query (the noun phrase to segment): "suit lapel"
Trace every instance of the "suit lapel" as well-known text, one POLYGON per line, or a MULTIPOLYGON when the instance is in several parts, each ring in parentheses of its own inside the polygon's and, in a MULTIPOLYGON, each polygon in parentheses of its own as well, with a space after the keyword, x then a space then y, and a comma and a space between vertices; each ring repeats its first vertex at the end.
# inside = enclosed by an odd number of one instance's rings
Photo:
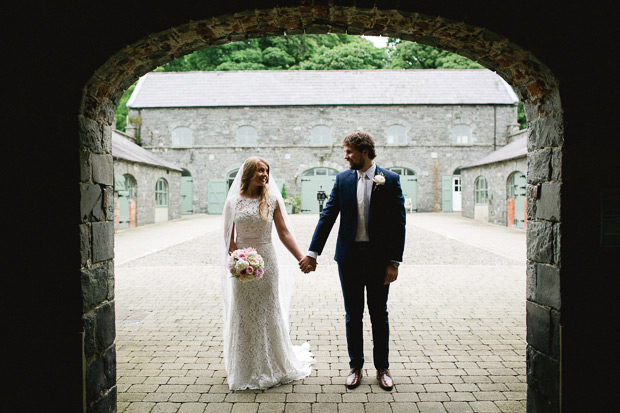
MULTIPOLYGON (((370 202, 368 216, 368 223, 369 233, 370 231, 373 214, 373 200, 375 197, 375 188, 376 184, 373 178, 373 182, 371 188, 370 202)), ((380 173, 380 169, 377 164, 375 171, 375 176, 380 173)))
MULTIPOLYGON (((373 179, 370 201, 370 205, 372 208, 373 201, 374 195, 375 197, 376 188, 376 184, 373 179)), ((383 172, 382 171, 378 166, 377 166, 376 165, 375 172, 375 176, 383 172)))
POLYGON ((350 170, 350 172, 347 178, 346 184, 347 192, 347 196, 351 202, 357 204, 357 185, 358 181, 357 176, 357 171, 353 170, 350 170))

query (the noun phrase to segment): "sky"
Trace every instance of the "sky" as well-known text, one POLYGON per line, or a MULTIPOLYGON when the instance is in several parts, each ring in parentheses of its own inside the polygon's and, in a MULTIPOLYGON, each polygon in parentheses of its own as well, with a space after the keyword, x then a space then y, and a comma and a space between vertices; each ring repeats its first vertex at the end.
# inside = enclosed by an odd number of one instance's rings
POLYGON ((388 39, 388 37, 376 36, 360 36, 372 42, 376 47, 381 48, 386 47, 388 39))

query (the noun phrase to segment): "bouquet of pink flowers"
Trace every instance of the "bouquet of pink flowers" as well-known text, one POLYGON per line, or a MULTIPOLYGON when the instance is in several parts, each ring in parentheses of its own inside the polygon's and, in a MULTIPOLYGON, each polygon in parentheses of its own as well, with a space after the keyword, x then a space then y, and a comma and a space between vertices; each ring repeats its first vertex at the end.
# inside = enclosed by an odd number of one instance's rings
POLYGON ((263 259, 254 248, 249 247, 249 248, 235 250, 228 258, 228 268, 232 276, 243 282, 257 280, 261 279, 263 276, 263 271, 264 263, 263 259))

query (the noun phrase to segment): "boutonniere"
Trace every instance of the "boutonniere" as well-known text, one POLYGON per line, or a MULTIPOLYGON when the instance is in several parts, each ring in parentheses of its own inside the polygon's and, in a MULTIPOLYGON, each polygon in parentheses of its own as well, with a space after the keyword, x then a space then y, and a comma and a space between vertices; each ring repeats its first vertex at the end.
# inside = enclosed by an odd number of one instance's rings
POLYGON ((383 173, 381 172, 379 172, 379 173, 375 175, 373 179, 374 185, 373 191, 376 190, 385 183, 385 177, 383 173))

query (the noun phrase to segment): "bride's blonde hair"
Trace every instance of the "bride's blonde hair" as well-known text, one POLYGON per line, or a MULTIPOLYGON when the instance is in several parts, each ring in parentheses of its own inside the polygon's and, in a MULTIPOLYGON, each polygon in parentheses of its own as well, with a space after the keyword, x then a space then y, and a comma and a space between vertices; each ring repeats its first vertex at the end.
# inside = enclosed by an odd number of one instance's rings
MULTIPOLYGON (((241 178, 240 191, 241 195, 247 195, 249 188, 250 182, 258 168, 258 163, 261 162, 267 166, 267 172, 268 176, 267 180, 267 184, 269 183, 269 174, 270 168, 269 164, 265 159, 258 157, 250 157, 244 162, 243 174, 241 178)), ((269 194, 269 190, 268 185, 259 188, 259 196, 260 200, 259 207, 259 214, 263 220, 267 220, 269 215, 270 209, 269 205, 267 201, 269 194)))

